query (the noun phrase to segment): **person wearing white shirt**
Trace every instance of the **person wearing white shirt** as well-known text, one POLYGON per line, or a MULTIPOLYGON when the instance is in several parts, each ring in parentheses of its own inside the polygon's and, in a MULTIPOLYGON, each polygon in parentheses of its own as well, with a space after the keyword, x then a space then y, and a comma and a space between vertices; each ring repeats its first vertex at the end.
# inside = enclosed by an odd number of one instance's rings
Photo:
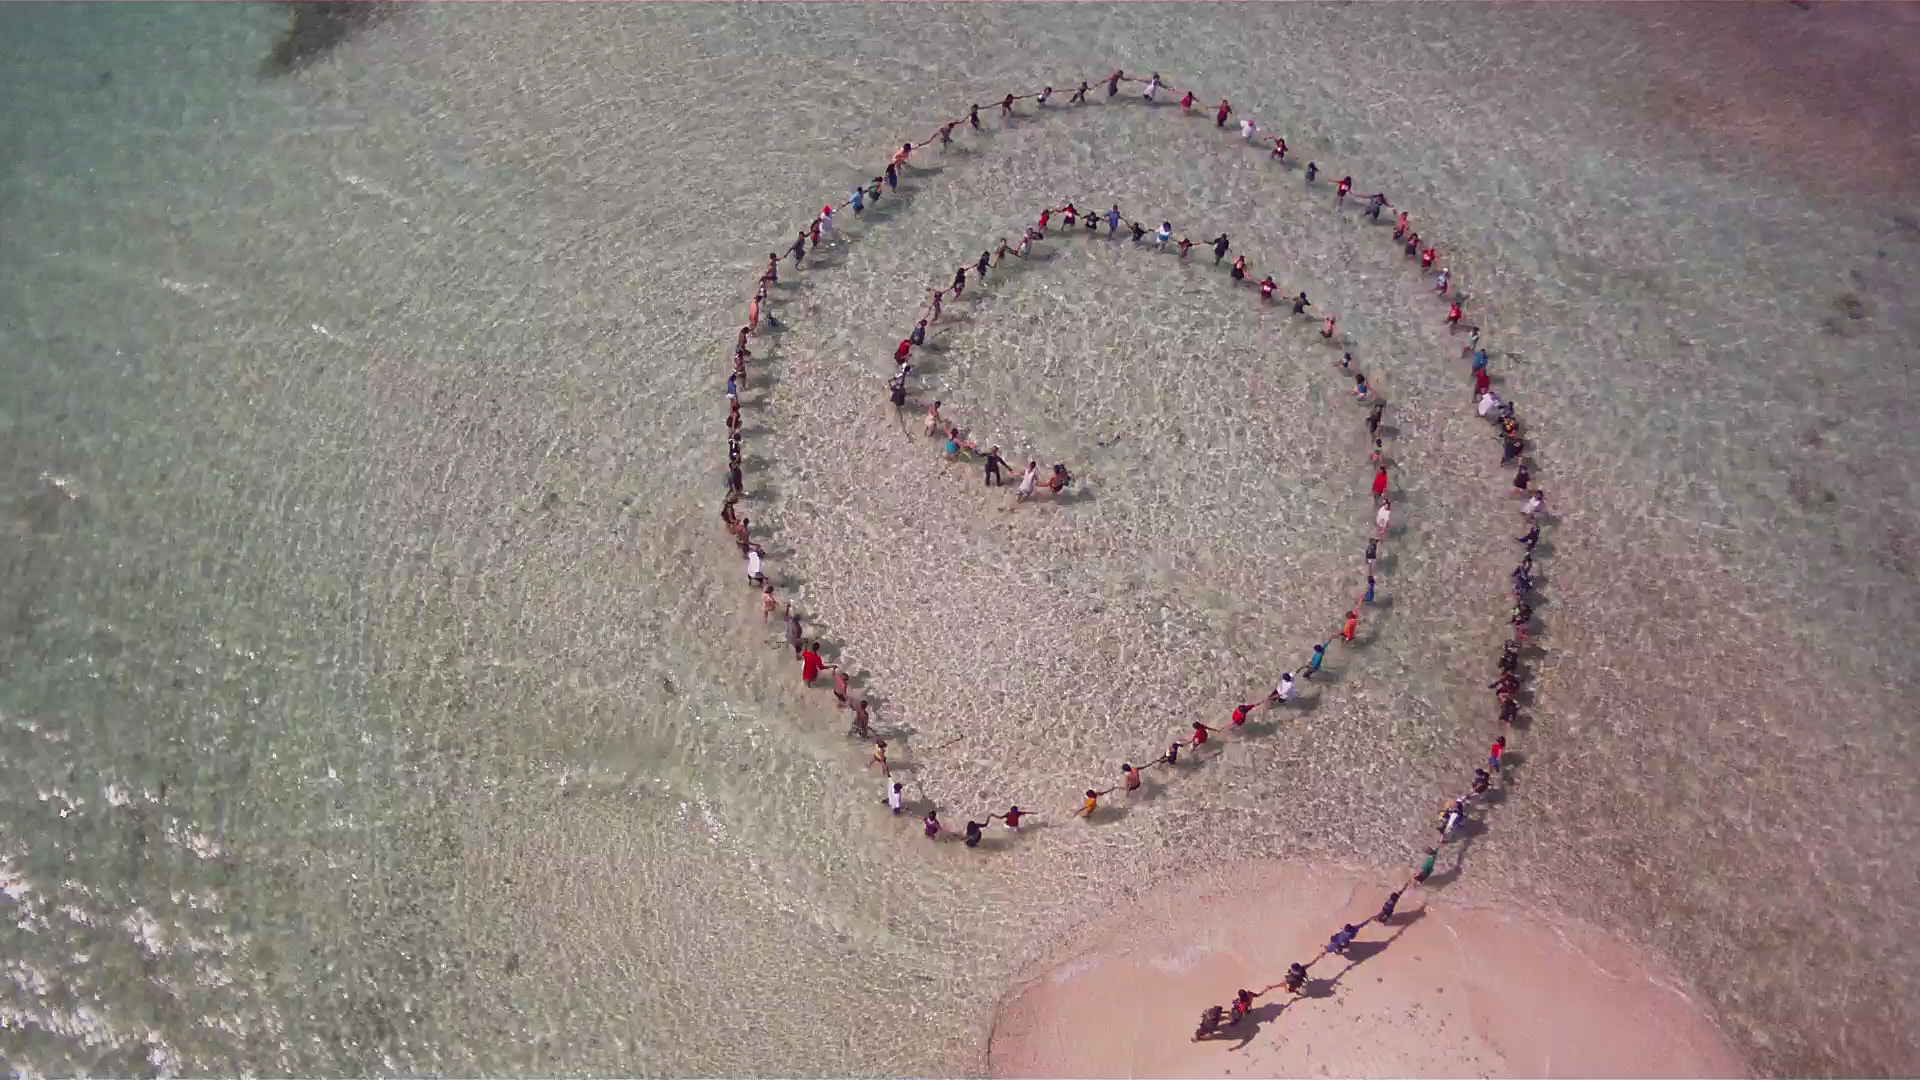
POLYGON ((1257 127, 1254 121, 1247 118, 1243 118, 1240 122, 1243 137, 1246 141, 1251 142, 1255 139, 1257 131, 1257 127))
POLYGON ((1292 671, 1288 671, 1283 674, 1276 688, 1270 696, 1270 704, 1284 704, 1293 696, 1296 686, 1292 671))
POLYGON ((1498 409, 1500 402, 1498 397, 1489 389, 1481 395, 1476 407, 1477 413, 1484 418, 1488 418, 1498 409))
POLYGON ((1032 495, 1038 482, 1038 468, 1037 461, 1030 460, 1029 464, 1017 486, 1015 496, 1016 502, 1024 501, 1032 495))
POLYGON ((765 585, 762 549, 756 544, 748 547, 746 554, 746 569, 748 581, 756 585, 765 585))
POLYGON ((901 782, 896 781, 891 783, 887 793, 887 800, 892 813, 897 815, 903 813, 903 786, 901 782))
POLYGON ((1377 535, 1381 538, 1385 538, 1388 532, 1391 510, 1390 500, 1383 499, 1376 513, 1377 535))

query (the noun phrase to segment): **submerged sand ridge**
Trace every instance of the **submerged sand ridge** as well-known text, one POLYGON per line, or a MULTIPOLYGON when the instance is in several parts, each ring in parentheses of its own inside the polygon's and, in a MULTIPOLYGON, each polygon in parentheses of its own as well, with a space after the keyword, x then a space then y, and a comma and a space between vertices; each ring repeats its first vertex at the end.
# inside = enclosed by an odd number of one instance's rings
POLYGON ((1673 971, 1642 950, 1575 920, 1467 898, 1459 885, 1410 892, 1389 924, 1369 926, 1348 955, 1318 961, 1301 997, 1270 991, 1244 1021, 1207 1040, 1193 1038, 1193 1021, 1202 1006, 1243 987, 1258 990, 1290 961, 1318 949, 1327 930, 1375 913, 1371 898, 1398 884, 1332 865, 1251 864, 1215 871, 1131 899, 1048 963, 1029 973, 998 1011, 988 1054, 996 1077, 1336 1076, 1737 1077, 1750 1072, 1673 971))

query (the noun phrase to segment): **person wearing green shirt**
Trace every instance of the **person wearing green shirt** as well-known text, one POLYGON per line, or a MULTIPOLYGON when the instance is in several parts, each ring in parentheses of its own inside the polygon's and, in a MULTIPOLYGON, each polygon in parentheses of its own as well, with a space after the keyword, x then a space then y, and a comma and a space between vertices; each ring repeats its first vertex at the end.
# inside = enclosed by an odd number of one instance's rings
POLYGON ((1418 872, 1414 876, 1413 880, 1417 883, 1424 883, 1434 870, 1437 857, 1437 848, 1431 847, 1426 849, 1425 857, 1418 872))

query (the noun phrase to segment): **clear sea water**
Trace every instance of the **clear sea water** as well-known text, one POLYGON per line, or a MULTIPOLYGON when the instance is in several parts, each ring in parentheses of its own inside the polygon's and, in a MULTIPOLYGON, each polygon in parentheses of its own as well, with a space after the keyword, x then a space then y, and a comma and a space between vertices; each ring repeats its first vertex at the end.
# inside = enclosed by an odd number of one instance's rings
POLYGON ((1486 692, 1517 521, 1435 299, 1378 232, 1204 121, 1123 102, 967 137, 777 297, 789 332, 765 339, 749 395, 748 482, 778 580, 872 696, 915 790, 953 823, 1016 799, 1054 820, 995 852, 931 845, 879 805, 880 785, 823 692, 801 692, 716 523, 726 354, 757 269, 807 215, 969 102, 1124 65, 1223 95, 1329 171, 1386 191, 1442 239, 1510 392, 1538 434, 1538 472, 1560 511, 1541 573, 1544 658, 1512 796, 1462 855, 1461 887, 1566 909, 1667 952, 1766 1072, 1910 1073, 1915 1066, 1915 615, 1920 479, 1912 460, 1920 243, 1897 120, 1915 44, 1910 10, 1406 6, 406 7, 292 78, 258 72, 285 14, 269 5, 9 6, 0 10, 0 551, 0 1055, 16 1073, 929 1073, 980 1070, 993 1006, 1017 972, 1112 893, 1226 858, 1295 857, 1400 866, 1492 732, 1486 692), (1220 275, 1102 241, 1074 241, 950 309, 924 382, 975 435, 1080 472, 1083 500, 1011 512, 886 415, 879 387, 922 290, 1060 197, 1213 230, 1340 319, 1394 409, 1398 525, 1363 650, 1339 654, 1316 707, 1245 740, 1096 827, 1063 820, 1076 792, 1266 686, 1352 598, 1367 521, 1365 443, 1330 354, 1309 329, 1227 293, 1220 275), (1751 74, 1755 56, 1778 58, 1788 84, 1751 74))

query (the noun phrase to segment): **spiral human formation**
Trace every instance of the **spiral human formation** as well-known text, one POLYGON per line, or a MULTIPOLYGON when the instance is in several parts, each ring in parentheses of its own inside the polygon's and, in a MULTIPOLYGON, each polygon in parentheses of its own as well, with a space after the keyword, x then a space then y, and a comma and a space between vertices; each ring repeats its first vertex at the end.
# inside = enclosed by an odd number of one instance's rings
MULTIPOLYGON (((1514 539, 1526 552, 1511 574, 1511 636, 1496 658, 1495 678, 1488 686, 1497 703, 1497 729, 1483 765, 1476 766, 1466 790, 1439 808, 1435 840, 1420 853, 1418 868, 1373 916, 1335 931, 1323 952, 1290 966, 1282 981, 1256 991, 1241 989, 1227 1005, 1208 1006, 1194 1035, 1197 1040, 1237 1026, 1252 1010, 1254 1000, 1274 990, 1302 993, 1312 966, 1325 956, 1344 954, 1369 924, 1390 922, 1405 891, 1427 881, 1439 855, 1474 806, 1498 780, 1510 733, 1519 717, 1533 599, 1533 560, 1546 494, 1534 483, 1524 428, 1512 408, 1493 392, 1480 326, 1465 324, 1464 304, 1432 238, 1422 238, 1403 209, 1392 218, 1392 240, 1433 282, 1450 330, 1469 333, 1461 358, 1470 360, 1476 412, 1499 430, 1503 466, 1512 468, 1511 493, 1520 499, 1526 533, 1514 539)), ((1353 378, 1353 397, 1366 407, 1376 528, 1367 546, 1365 587, 1343 613, 1334 632, 1320 636, 1303 666, 1284 672, 1271 693, 1235 708, 1226 729, 1196 722, 1157 757, 1138 767, 1126 760, 1117 786, 1086 788, 1073 815, 1098 815, 1100 799, 1116 790, 1139 788, 1141 769, 1177 762, 1181 752, 1203 746, 1213 734, 1240 727, 1255 707, 1286 708, 1299 683, 1313 679, 1335 639, 1352 648, 1360 615, 1375 600, 1374 558, 1391 529, 1390 477, 1381 422, 1385 408, 1377 387, 1355 364, 1334 315, 1314 313, 1323 342, 1341 350, 1340 370, 1353 378)), ((1098 211, 1069 204, 1044 207, 1016 246, 1002 239, 972 263, 955 268, 950 284, 932 290, 894 353, 887 397, 904 425, 915 351, 936 331, 944 298, 985 283, 1007 258, 1025 258, 1034 244, 1066 234, 1097 235, 1103 223, 1109 237, 1164 251, 1174 242, 1171 221, 1155 225, 1123 215, 1117 205, 1098 211)), ((752 353, 748 346, 763 321, 778 323, 770 307, 781 257, 771 252, 737 336, 732 375, 728 379, 729 458, 726 495, 720 514, 746 562, 747 578, 762 590, 762 616, 769 619, 780 606, 748 519, 735 506, 745 495, 740 446, 740 399, 752 353)), ((847 210, 857 219, 910 175, 912 154, 930 146, 947 146, 960 129, 981 130, 981 105, 973 104, 962 118, 946 122, 925 140, 903 143, 873 180, 823 207, 786 248, 795 270, 804 268, 805 256, 841 231, 847 210)), ((844 671, 824 662, 788 603, 785 612, 788 645, 794 650, 805 684, 829 674, 840 705, 854 712, 849 734, 873 740, 873 762, 888 774, 885 739, 874 737, 866 699, 851 692, 844 671)), ((990 485, 1008 465, 996 446, 981 450, 936 403, 927 411, 926 434, 943 439, 947 458, 979 460, 990 485)), ((1261 304, 1287 303, 1298 318, 1313 304, 1304 291, 1282 289, 1270 274, 1255 282, 1251 265, 1242 253, 1227 266, 1232 288, 1251 287, 1261 304)), ((1195 115, 1198 93, 1169 88, 1156 73, 1145 79, 1116 70, 1103 81, 1108 102, 1119 98, 1121 83, 1142 84, 1145 103, 1177 95, 1180 116, 1195 115)), ((1042 480, 1038 460, 1031 460, 1014 486, 1015 505, 1041 492, 1061 496, 1076 478, 1061 462, 1042 480)), ((1094 85, 1081 79, 1064 106, 1052 104, 1055 88, 1006 96, 986 107, 1010 120, 1021 102, 1033 101, 1044 111, 1086 105, 1094 85)), ((1251 116, 1238 118, 1238 135, 1283 165, 1291 149, 1282 138, 1264 136, 1251 116)), ((1335 200, 1365 199, 1367 217, 1385 228, 1381 215, 1394 207, 1383 192, 1356 196, 1353 178, 1343 175, 1335 184, 1335 200)), ((966 822, 963 842, 973 847, 996 819, 1011 829, 1036 812, 1013 805, 1005 812, 966 822)), ((1201 243, 1211 248, 1217 268, 1232 249, 1225 232, 1201 242, 1184 233, 1174 248, 1183 260, 1201 243)), ((951 833, 931 808, 923 818, 923 832, 934 840, 951 833)), ((1209 113, 1222 131, 1235 113, 1224 98, 1209 113)), ((1309 160, 1303 176, 1311 188, 1325 170, 1309 160)), ((889 795, 896 814, 904 808, 900 784, 893 783, 889 795)))

